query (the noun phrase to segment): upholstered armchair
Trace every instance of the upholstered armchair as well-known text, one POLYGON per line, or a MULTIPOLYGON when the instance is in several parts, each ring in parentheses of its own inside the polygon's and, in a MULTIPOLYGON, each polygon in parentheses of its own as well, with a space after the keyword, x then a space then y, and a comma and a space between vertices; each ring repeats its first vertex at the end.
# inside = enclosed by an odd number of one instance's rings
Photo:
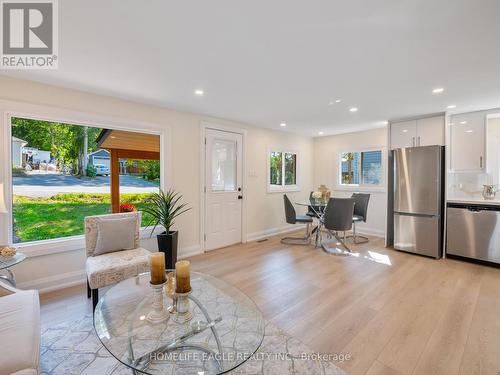
POLYGON ((38 375, 40 372, 39 364, 40 360, 40 309, 38 292, 35 290, 18 290, 0 279, 0 335, 1 339, 0 360, 0 374, 23 375, 38 375))
POLYGON ((94 310, 98 302, 98 289, 137 275, 140 273, 149 271, 149 251, 140 247, 140 239, 139 235, 141 216, 141 212, 132 212, 85 217, 85 224, 86 256, 87 290, 88 298, 92 297, 93 306, 94 310))

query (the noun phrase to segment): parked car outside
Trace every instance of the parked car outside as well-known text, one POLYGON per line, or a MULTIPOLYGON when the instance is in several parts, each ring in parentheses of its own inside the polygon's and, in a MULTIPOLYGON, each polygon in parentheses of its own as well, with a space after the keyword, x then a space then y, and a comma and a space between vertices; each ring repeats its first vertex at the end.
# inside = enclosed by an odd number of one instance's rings
POLYGON ((109 176, 110 172, 109 167, 105 166, 107 165, 99 164, 94 165, 94 166, 96 169, 96 175, 101 176, 109 176))

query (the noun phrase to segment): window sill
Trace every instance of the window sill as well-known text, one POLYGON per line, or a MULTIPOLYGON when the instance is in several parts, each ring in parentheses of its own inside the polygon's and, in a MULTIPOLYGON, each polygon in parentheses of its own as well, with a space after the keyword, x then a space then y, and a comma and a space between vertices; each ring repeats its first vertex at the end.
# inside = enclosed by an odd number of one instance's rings
POLYGON ((276 186, 278 187, 272 187, 268 185, 267 190, 267 192, 268 194, 277 193, 296 192, 300 192, 301 190, 299 186, 297 185, 293 185, 282 187, 276 186))
MULTIPOLYGON (((18 249, 18 250, 26 254, 27 258, 31 258, 41 256, 50 255, 68 252, 85 249, 85 235, 79 235, 70 237, 38 241, 34 241, 25 243, 17 243, 12 245, 18 249)), ((164 228, 156 228, 152 235, 151 233, 151 229, 143 227, 140 232, 140 239, 147 239, 164 231, 164 228)))
POLYGON ((364 192, 372 192, 385 193, 386 191, 386 187, 384 186, 374 186, 348 185, 335 185, 332 189, 332 190, 343 191, 350 191, 357 192, 355 191, 364 192))

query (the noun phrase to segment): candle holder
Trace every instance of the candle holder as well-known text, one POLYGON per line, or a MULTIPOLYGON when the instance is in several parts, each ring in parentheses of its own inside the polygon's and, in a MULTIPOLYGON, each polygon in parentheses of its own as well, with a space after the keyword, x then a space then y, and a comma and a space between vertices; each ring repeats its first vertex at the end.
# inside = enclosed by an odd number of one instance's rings
POLYGON ((163 288, 166 282, 159 284, 150 284, 153 290, 153 303, 152 301, 153 310, 148 313, 146 318, 149 322, 154 324, 163 322, 169 319, 169 313, 164 309, 163 300, 163 288))
POLYGON ((190 291, 186 293, 175 293, 173 299, 173 309, 175 314, 173 320, 178 323, 185 323, 190 321, 193 317, 193 316, 190 310, 190 303, 189 296, 192 292, 190 291))

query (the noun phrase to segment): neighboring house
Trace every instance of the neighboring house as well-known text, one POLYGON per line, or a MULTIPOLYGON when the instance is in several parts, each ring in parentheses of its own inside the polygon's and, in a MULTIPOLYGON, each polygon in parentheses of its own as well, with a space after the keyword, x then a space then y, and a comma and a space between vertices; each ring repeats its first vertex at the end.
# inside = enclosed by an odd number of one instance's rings
POLYGON ((88 154, 88 165, 97 165, 99 164, 104 165, 109 168, 110 166, 110 152, 104 149, 100 149, 98 150, 88 154))
MULTIPOLYGON (((99 164, 104 165, 109 168, 110 168, 110 154, 108 150, 104 149, 100 149, 98 150, 88 154, 88 165, 97 165, 99 164)), ((126 163, 124 160, 120 160, 120 173, 124 175, 127 171, 126 170, 126 163)))
POLYGON ((13 167, 22 167, 23 165, 23 150, 24 146, 26 146, 28 142, 13 136, 12 139, 12 163, 13 167))
POLYGON ((26 155, 26 160, 34 164, 44 163, 48 163, 51 162, 51 155, 50 151, 40 150, 36 148, 24 147, 22 149, 22 153, 26 155))

